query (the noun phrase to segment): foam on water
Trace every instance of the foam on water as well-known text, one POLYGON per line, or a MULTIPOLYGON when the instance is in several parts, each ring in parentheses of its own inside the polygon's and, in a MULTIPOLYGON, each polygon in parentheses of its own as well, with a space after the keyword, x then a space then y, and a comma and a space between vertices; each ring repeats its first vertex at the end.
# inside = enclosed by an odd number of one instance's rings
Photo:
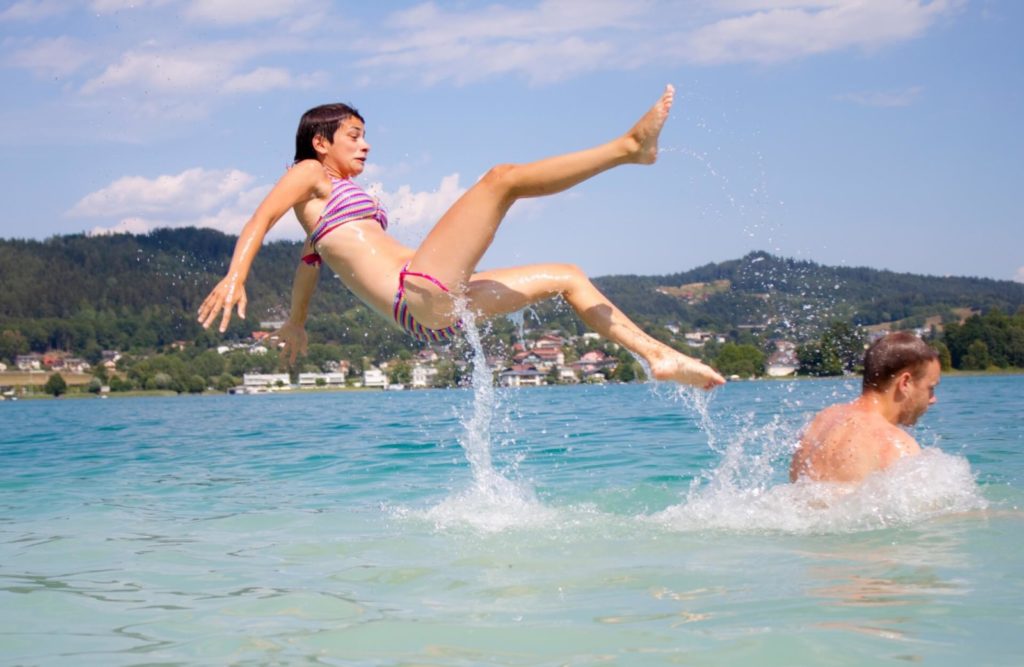
POLYGON ((802 481, 795 484, 781 483, 768 488, 710 485, 691 490, 684 502, 651 516, 650 520, 674 530, 719 530, 747 533, 775 532, 800 534, 845 533, 908 525, 938 516, 983 509, 988 505, 978 492, 974 477, 966 460, 929 447, 920 456, 902 460, 884 472, 875 474, 857 486, 802 481))
MULTIPOLYGON (((725 439, 717 433, 721 426, 710 416, 710 395, 681 387, 676 394, 679 401, 697 414, 699 427, 705 432, 710 447, 722 456, 718 465, 695 479, 684 501, 647 518, 672 530, 719 530, 739 532, 828 533, 857 532, 913 523, 937 516, 986 508, 967 460, 929 447, 919 456, 906 459, 856 485, 801 481, 793 485, 784 480, 789 460, 799 438, 799 425, 786 423, 778 414, 762 425, 745 424, 731 425, 725 439)), ((753 421, 750 415, 735 415, 735 419, 753 421)))

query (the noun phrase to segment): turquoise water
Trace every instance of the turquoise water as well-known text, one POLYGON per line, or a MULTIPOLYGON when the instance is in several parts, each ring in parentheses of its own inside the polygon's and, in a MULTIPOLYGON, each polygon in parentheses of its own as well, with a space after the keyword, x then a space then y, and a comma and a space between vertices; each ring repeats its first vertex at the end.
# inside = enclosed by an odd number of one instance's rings
POLYGON ((796 431, 817 408, 856 395, 855 383, 838 381, 731 383, 705 401, 670 387, 632 386, 542 388, 502 392, 476 400, 470 391, 293 394, 0 403, 0 663, 15 665, 667 665, 872 665, 890 663, 1021 665, 1024 654, 1024 463, 1024 377, 944 378, 937 403, 914 432, 927 452, 843 497, 824 487, 783 483, 796 431))

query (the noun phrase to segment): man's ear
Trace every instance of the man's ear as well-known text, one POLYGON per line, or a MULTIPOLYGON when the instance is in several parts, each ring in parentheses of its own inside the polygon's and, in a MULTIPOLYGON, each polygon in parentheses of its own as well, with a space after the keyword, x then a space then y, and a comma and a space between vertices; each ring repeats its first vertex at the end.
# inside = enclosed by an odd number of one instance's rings
POLYGON ((909 385, 913 379, 912 374, 908 371, 903 371, 897 375, 894 385, 899 392, 903 394, 908 393, 909 385))

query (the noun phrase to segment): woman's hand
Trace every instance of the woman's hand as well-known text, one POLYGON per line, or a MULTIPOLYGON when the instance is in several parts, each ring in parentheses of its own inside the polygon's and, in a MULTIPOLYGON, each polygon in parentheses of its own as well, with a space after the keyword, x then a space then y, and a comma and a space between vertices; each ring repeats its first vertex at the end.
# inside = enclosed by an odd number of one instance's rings
POLYGON ((241 319, 245 319, 245 311, 247 299, 243 283, 229 276, 220 281, 203 302, 198 311, 198 320, 204 328, 209 328, 216 319, 218 315, 222 313, 219 329, 221 333, 225 332, 230 321, 232 308, 237 308, 237 313, 241 319))
POLYGON ((270 339, 277 341, 280 348, 280 357, 283 361, 287 355, 290 364, 294 365, 299 354, 305 355, 308 350, 308 337, 303 326, 289 320, 279 329, 271 335, 270 339))

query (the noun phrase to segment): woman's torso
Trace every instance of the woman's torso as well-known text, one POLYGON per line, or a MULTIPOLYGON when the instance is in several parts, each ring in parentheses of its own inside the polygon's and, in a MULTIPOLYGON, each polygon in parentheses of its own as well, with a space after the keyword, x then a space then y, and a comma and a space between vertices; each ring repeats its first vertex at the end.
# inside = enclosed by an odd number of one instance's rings
MULTIPOLYGON (((413 252, 388 235, 379 221, 370 216, 343 223, 318 239, 315 249, 328 265, 355 295, 382 314, 389 315, 402 266, 412 257, 413 252)), ((325 173, 323 179, 317 183, 311 198, 294 206, 294 211, 308 237, 312 235, 321 219, 338 181, 325 173)))

